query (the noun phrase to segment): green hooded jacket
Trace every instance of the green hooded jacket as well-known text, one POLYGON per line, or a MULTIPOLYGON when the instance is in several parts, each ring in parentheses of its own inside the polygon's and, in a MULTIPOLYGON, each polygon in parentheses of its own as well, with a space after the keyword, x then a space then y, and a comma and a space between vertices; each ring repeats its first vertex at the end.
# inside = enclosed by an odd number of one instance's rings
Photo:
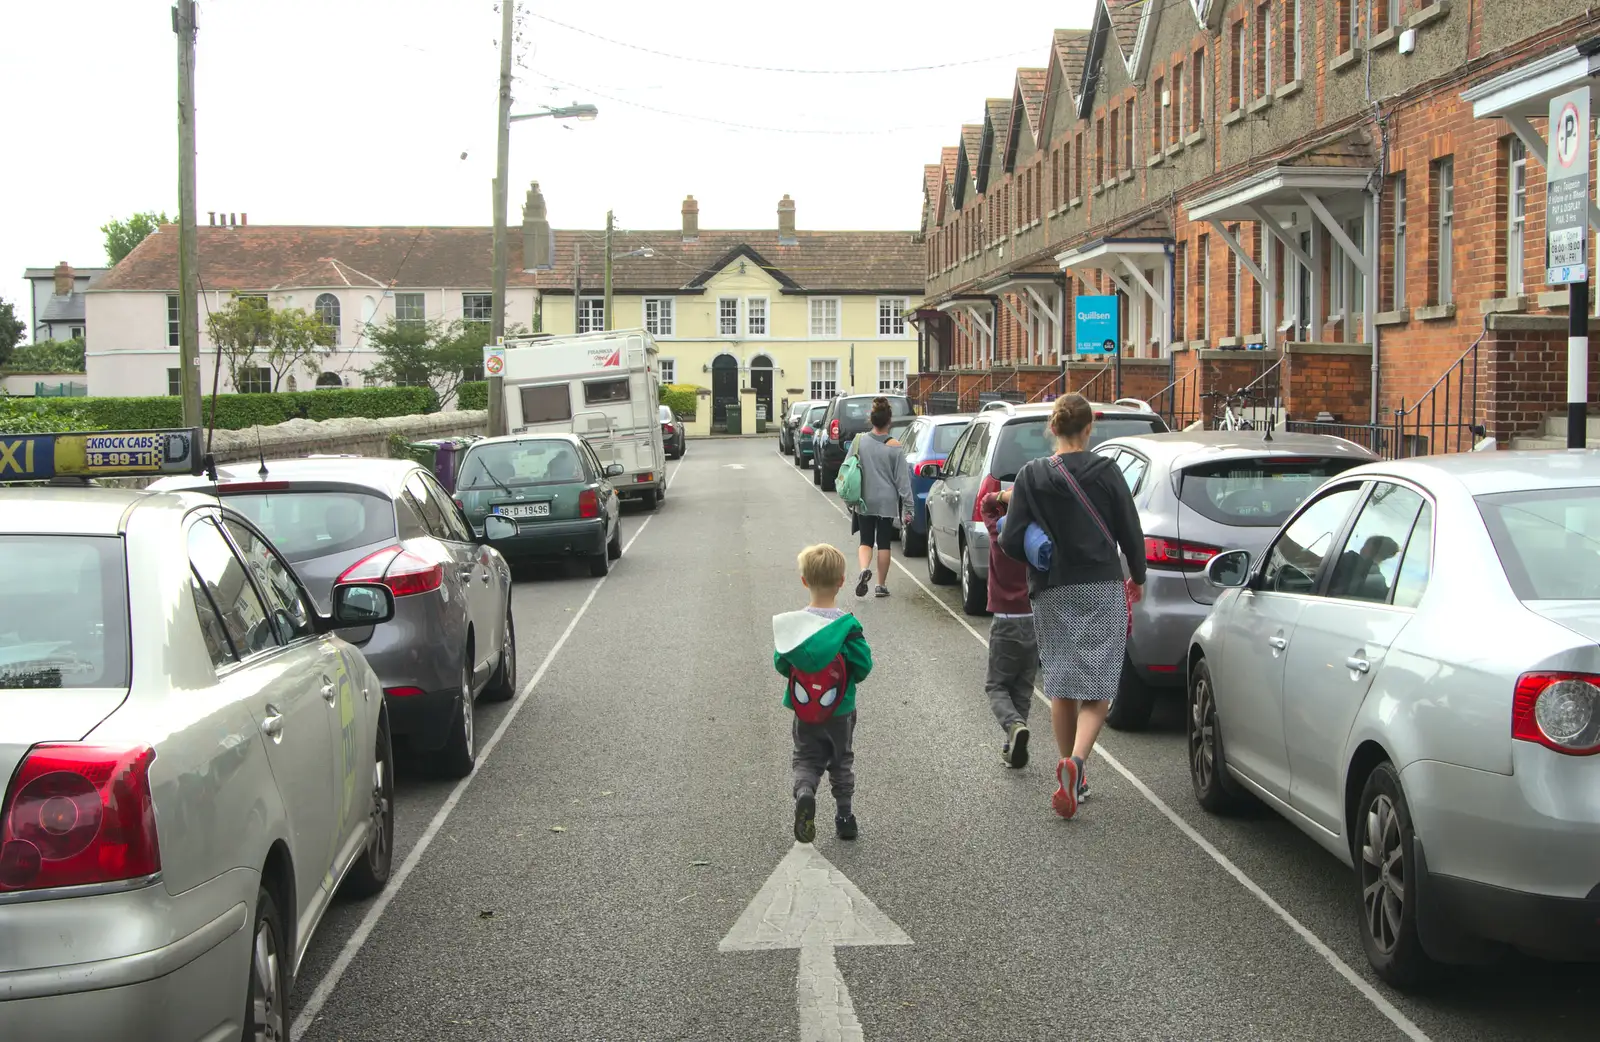
MULTIPOLYGON (((821 671, 837 656, 842 654, 848 667, 849 677, 847 688, 835 711, 836 717, 854 712, 856 686, 871 673, 872 655, 859 621, 851 613, 831 620, 805 610, 777 614, 772 618, 775 647, 774 664, 776 672, 787 678, 793 668, 808 673, 821 671)), ((783 702, 786 708, 793 708, 787 682, 783 702)))

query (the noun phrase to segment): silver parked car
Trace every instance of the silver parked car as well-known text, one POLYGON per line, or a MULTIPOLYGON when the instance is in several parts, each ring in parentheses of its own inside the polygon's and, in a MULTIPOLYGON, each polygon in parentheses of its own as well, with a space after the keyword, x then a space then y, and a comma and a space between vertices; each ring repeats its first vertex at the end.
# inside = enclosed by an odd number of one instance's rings
MULTIPOLYGON (((428 755, 444 774, 463 777, 474 765, 477 748, 472 710, 476 697, 505 701, 515 694, 516 660, 510 567, 500 552, 477 541, 459 505, 426 469, 411 461, 355 457, 328 457, 238 464, 218 468, 217 496, 260 526, 290 561, 324 611, 335 581, 368 581, 383 584, 396 596, 396 617, 389 626, 347 634, 381 677, 396 740, 428 755)), ((206 478, 164 478, 152 488, 212 488, 206 478)))
POLYGON ((1547 957, 1600 957, 1600 542, 1600 453, 1504 452, 1420 458, 1358 467, 1323 485, 1258 556, 1239 550, 1218 555, 1207 566, 1213 583, 1228 588, 1195 635, 1189 662, 1189 748, 1193 791, 1207 810, 1225 811, 1247 793, 1266 803, 1356 870, 1360 932, 1375 972, 1397 987, 1416 985, 1439 963, 1478 962, 1508 947, 1547 957))
MULTIPOLYGON (((959 580, 964 611, 971 616, 987 612, 988 535, 977 509, 984 495, 1008 488, 1025 462, 1051 454, 1055 442, 1047 422, 1053 406, 1049 403, 1017 405, 994 401, 977 413, 950 451, 945 464, 923 463, 919 476, 935 479, 925 498, 927 562, 930 581, 943 586, 959 580)), ((1146 408, 1096 404, 1091 447, 1113 437, 1167 431, 1165 421, 1146 408)))
POLYGON ((380 626, 391 616, 395 597, 379 583, 339 585, 320 610, 286 562, 251 522, 206 496, 85 487, 0 489, 0 781, 7 781, 0 807, 0 1037, 9 1042, 181 1042, 288 1037, 287 996, 311 937, 338 890, 364 897, 383 889, 390 875, 393 833, 392 752, 381 684, 358 650, 338 636, 345 625, 380 626))
POLYGON ((1143 599, 1133 607, 1133 627, 1121 684, 1108 716, 1109 725, 1126 731, 1147 726, 1158 689, 1183 690, 1185 656, 1195 629, 1203 621, 1220 591, 1206 579, 1205 564, 1222 550, 1244 549, 1258 554, 1292 512, 1326 479, 1377 457, 1355 443, 1326 435, 1198 431, 1110 439, 1094 450, 1114 460, 1130 487, 1145 536, 1147 575, 1143 599))

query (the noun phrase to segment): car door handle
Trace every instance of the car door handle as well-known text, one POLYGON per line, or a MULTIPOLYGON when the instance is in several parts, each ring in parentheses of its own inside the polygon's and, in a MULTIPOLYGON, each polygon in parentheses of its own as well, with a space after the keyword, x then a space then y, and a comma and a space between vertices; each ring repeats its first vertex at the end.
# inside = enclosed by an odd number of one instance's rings
POLYGON ((1288 643, 1287 639, 1281 636, 1275 636, 1268 639, 1269 645, 1277 650, 1282 650, 1286 649, 1288 643))
POLYGON ((275 706, 269 704, 265 709, 265 714, 261 723, 261 731, 275 741, 281 741, 284 724, 282 715, 275 706))
POLYGON ((325 675, 322 678, 321 694, 325 701, 332 705, 336 698, 336 687, 332 679, 325 675))
POLYGON ((1359 673, 1367 673, 1370 669, 1370 662, 1365 658, 1358 656, 1351 656, 1346 659, 1346 664, 1349 669, 1359 673))

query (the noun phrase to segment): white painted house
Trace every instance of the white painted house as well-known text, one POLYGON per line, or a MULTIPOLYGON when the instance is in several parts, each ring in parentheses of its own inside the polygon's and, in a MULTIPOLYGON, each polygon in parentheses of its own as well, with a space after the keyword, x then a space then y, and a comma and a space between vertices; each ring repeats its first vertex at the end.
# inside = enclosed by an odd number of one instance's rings
POLYGON ((107 268, 74 268, 64 260, 54 268, 28 268, 23 274, 30 284, 31 309, 30 336, 33 342, 69 339, 86 336, 86 291, 94 281, 107 272, 107 268))

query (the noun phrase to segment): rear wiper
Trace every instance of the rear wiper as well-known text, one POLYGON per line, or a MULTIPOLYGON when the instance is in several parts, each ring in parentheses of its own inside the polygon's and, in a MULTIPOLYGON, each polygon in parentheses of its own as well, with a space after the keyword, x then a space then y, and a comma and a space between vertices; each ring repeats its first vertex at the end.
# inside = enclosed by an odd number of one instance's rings
POLYGON ((515 493, 504 483, 493 474, 486 464, 479 463, 484 474, 502 491, 508 495, 515 495, 515 493))

